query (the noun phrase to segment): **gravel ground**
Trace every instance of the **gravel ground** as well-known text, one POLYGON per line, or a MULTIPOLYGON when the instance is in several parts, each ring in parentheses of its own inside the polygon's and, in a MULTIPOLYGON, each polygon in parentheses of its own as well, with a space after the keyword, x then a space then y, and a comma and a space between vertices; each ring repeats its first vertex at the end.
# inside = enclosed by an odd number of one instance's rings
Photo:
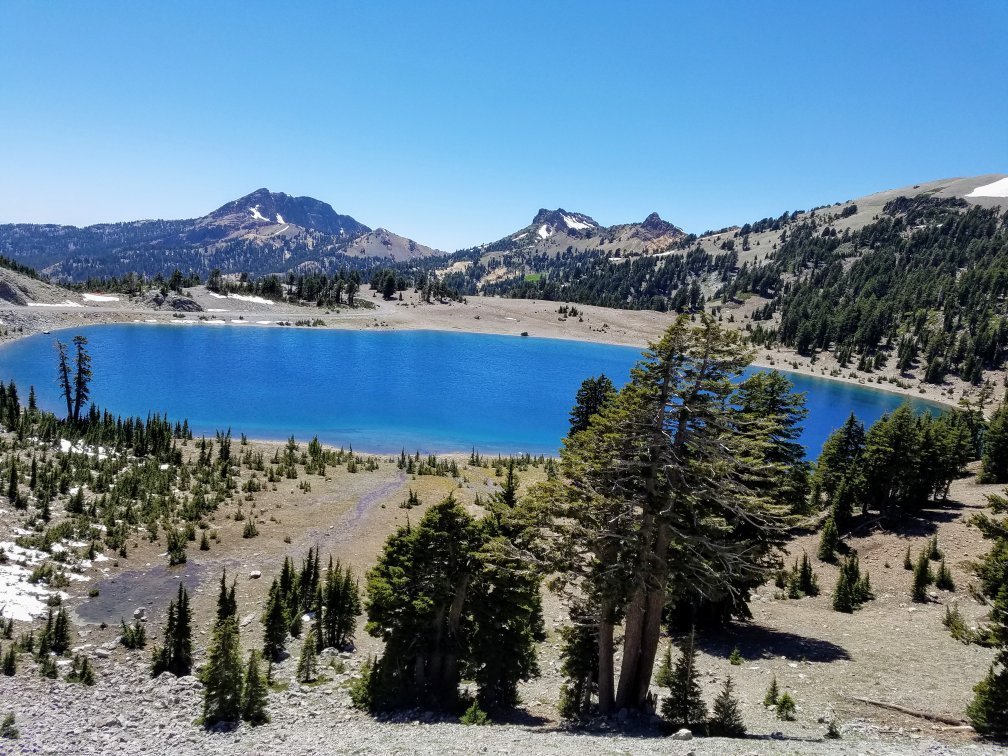
MULTIPOLYGON (((998 749, 980 744, 946 745, 923 733, 887 733, 875 725, 858 721, 845 724, 840 741, 823 741, 820 731, 791 727, 770 735, 739 740, 702 738, 679 742, 648 728, 619 728, 614 724, 608 731, 582 732, 516 725, 470 727, 438 720, 421 711, 410 721, 377 721, 351 708, 346 686, 350 673, 332 674, 332 680, 312 687, 292 687, 270 695, 271 723, 265 726, 207 731, 193 724, 200 714, 201 684, 192 677, 176 679, 169 674, 150 680, 136 661, 115 659, 127 652, 113 651, 109 659, 95 659, 100 681, 91 689, 28 675, 0 679, 2 709, 15 711, 21 739, 0 741, 0 753, 67 754, 151 754, 155 753, 198 754, 424 753, 453 754, 490 753, 599 754, 734 754, 795 753, 906 754, 995 753, 998 749)), ((292 658, 276 670, 277 680, 290 676, 296 663, 292 658)))

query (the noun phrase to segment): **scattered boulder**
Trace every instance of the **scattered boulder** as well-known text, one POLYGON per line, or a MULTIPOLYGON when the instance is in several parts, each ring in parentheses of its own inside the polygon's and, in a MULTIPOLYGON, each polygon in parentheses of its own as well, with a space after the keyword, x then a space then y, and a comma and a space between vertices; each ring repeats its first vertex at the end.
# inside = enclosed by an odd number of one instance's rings
POLYGON ((671 738, 674 740, 682 741, 686 741, 691 740, 693 736, 691 731, 687 728, 682 728, 672 735, 671 738))
POLYGON ((143 294, 141 298, 142 302, 146 305, 153 308, 171 310, 178 312, 203 312, 203 307, 192 298, 171 292, 165 294, 158 290, 151 290, 143 294))
POLYGON ((249 573, 249 579, 255 580, 261 578, 262 573, 258 570, 254 570, 249 573))

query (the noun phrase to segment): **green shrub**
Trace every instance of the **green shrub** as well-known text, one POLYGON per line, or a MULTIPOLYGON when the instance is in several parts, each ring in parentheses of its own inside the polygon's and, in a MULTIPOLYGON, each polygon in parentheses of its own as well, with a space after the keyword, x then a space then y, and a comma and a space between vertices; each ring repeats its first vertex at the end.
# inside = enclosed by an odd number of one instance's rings
POLYGON ((776 707, 776 712, 778 719, 785 721, 794 721, 796 717, 796 704, 793 698, 788 692, 783 692, 778 699, 776 707))
POLYGON ((490 720, 486 712, 481 709, 475 700, 460 718, 460 723, 464 725, 475 725, 480 726, 489 724, 490 720))

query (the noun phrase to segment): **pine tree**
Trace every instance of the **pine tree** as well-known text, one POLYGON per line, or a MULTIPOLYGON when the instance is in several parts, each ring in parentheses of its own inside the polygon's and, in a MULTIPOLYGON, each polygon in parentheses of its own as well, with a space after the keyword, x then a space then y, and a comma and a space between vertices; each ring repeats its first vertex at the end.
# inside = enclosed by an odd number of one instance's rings
POLYGON ((702 692, 699 681, 699 671, 697 667, 697 651, 692 633, 682 644, 681 654, 673 670, 669 688, 669 695, 662 702, 661 715, 674 726, 693 728, 704 723, 707 716, 707 709, 702 697, 702 692))
POLYGON ((13 642, 8 648, 5 654, 3 654, 2 669, 2 673, 6 676, 12 676, 16 675, 17 659, 13 642))
POLYGON ((912 583, 912 600, 919 603, 926 603, 928 599, 927 596, 927 587, 934 582, 934 577, 930 567, 930 562, 928 558, 926 550, 922 550, 918 558, 914 569, 912 583))
POLYGON ((910 571, 914 570, 914 563, 911 557, 911 548, 908 544, 905 554, 903 565, 905 570, 910 571))
POLYGON ((266 682, 261 673, 260 666, 260 655, 258 651, 254 650, 250 652, 248 664, 244 680, 241 718, 254 726, 267 723, 270 719, 267 712, 268 696, 266 682))
POLYGON ((49 638, 49 646, 51 651, 58 655, 62 655, 69 649, 70 643, 70 634, 69 619, 64 608, 61 607, 55 618, 51 635, 49 638))
POLYGON ((785 721, 793 721, 795 718, 796 704, 792 696, 787 692, 783 692, 777 700, 776 712, 778 719, 785 721))
MULTIPOLYGON (((997 518, 982 514, 974 517, 972 523, 979 527, 985 537, 993 540, 994 544, 977 568, 982 594, 993 599, 987 636, 998 651, 987 675, 974 688, 974 698, 967 709, 967 715, 977 732, 992 738, 1008 739, 1008 518, 1003 517, 997 518)), ((1008 500, 1000 496, 989 496, 989 502, 994 514, 1008 513, 1008 500)))
POLYGON ((76 352, 74 384, 73 418, 75 422, 80 422, 80 413, 90 396, 89 385, 92 377, 91 364, 91 359, 86 349, 87 338, 81 335, 76 335, 73 340, 76 352))
POLYGON ((833 517, 831 515, 825 522, 821 535, 817 554, 818 558, 822 561, 831 563, 836 561, 836 555, 840 542, 839 534, 833 517))
POLYGON ((297 669, 297 678, 300 682, 307 683, 314 682, 318 676, 318 671, 316 647, 314 633, 313 629, 309 628, 303 641, 297 669))
POLYGON ((599 412, 605 404, 615 396, 616 391, 610 379, 602 373, 597 378, 591 377, 584 380, 576 395, 575 405, 570 414, 570 436, 587 428, 591 418, 599 412))
POLYGON ((671 641, 667 646, 655 673, 654 683, 660 687, 670 688, 674 685, 672 654, 672 645, 671 641))
POLYGON ((178 677, 191 675, 192 663, 191 617, 188 594, 183 584, 180 581, 177 599, 170 602, 167 617, 162 646, 154 646, 151 673, 155 677, 167 671, 178 677))
POLYGON ((991 417, 986 431, 983 437, 983 445, 982 466, 980 476, 980 482, 992 483, 1008 481, 1008 404, 1002 403, 995 411, 991 417))
POLYGON ((284 602, 281 596, 278 582, 275 578, 270 589, 262 621, 264 625, 263 656, 269 660, 278 660, 284 651, 289 627, 289 623, 284 602))
POLYGON ((555 477, 533 488, 525 499, 543 523, 542 557, 573 593, 592 597, 598 626, 599 712, 609 714, 616 710, 647 711, 648 690, 661 643, 662 620, 667 613, 690 618, 693 606, 710 608, 711 622, 746 613, 749 592, 762 583, 775 567, 775 549, 783 540, 787 507, 769 498, 763 460, 772 441, 767 428, 734 405, 735 378, 750 360, 736 333, 720 328, 715 320, 703 314, 696 329, 682 316, 647 351, 625 387, 594 418, 587 429, 565 439, 555 477), (617 620, 622 627, 623 652, 617 676, 615 645, 617 620), (704 593, 685 596, 674 588, 697 585, 704 593))
POLYGON ((176 621, 174 634, 172 640, 171 665, 168 670, 179 677, 191 674, 193 659, 192 650, 191 627, 192 614, 189 603, 188 591, 180 581, 177 598, 176 621))
POLYGON ((776 679, 776 675, 774 675, 771 683, 765 695, 763 703, 767 707, 772 707, 777 705, 780 697, 780 692, 777 680, 776 679))
POLYGON ((740 738, 746 736, 746 729, 737 700, 733 696, 733 683, 732 678, 728 676, 721 691, 715 699, 713 705, 712 715, 708 725, 710 734, 714 736, 740 738))
POLYGON ((947 566, 944 558, 942 558, 938 572, 935 578, 935 585, 939 590, 951 591, 955 591, 955 584, 951 572, 947 566))
POLYGON ((243 677, 238 624, 235 618, 231 617, 215 625, 208 652, 207 661, 201 672, 201 678, 204 686, 203 709, 203 725, 209 727, 219 722, 237 722, 242 712, 242 699, 243 677))
POLYGON ((217 604, 217 609, 216 622, 219 623, 229 618, 237 618, 237 605, 235 596, 236 586, 236 580, 233 581, 229 589, 227 585, 225 568, 222 573, 220 588, 217 604))
POLYGON ((850 613, 858 609, 867 601, 874 597, 870 585, 870 576, 866 573, 863 577, 860 572, 859 561, 857 553, 851 553, 841 566, 837 584, 833 597, 833 608, 838 611, 850 613))
POLYGON ((802 561, 799 574, 799 584, 802 591, 806 596, 815 596, 819 594, 819 587, 817 577, 813 571, 810 560, 807 553, 803 553, 802 561))

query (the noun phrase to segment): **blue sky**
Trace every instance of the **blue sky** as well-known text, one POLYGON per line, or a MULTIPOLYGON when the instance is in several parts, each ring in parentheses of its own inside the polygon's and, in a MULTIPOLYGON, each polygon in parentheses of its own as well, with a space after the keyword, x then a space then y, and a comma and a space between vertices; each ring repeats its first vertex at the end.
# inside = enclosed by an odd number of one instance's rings
POLYGON ((382 226, 445 250, 493 240, 529 223, 539 206, 581 211, 606 224, 643 219, 650 211, 695 232, 937 178, 1008 171, 1008 3, 1002 2, 635 2, 379 3, 27 2, 6 0, 0 6, 0 221, 85 223, 152 217, 195 217, 259 187, 317 197, 370 226, 382 226))

